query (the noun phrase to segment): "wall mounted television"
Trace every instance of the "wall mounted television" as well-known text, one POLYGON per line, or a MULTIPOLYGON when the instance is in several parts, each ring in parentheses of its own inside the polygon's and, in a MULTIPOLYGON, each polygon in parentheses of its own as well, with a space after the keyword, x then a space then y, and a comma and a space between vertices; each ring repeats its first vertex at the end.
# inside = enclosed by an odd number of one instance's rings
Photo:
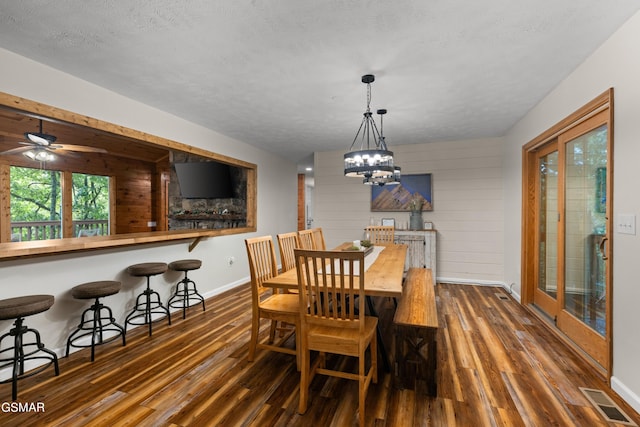
POLYGON ((174 163, 182 198, 197 199, 233 198, 234 194, 230 166, 226 164, 214 161, 199 162, 174 163))

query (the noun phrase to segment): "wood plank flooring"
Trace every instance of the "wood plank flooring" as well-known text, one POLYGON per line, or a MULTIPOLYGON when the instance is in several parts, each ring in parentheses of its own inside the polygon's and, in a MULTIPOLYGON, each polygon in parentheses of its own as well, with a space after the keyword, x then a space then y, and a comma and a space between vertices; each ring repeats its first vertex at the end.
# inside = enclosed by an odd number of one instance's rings
MULTIPOLYGON (((317 376, 311 384, 309 408, 304 417, 297 413, 299 376, 292 356, 262 350, 252 364, 246 360, 251 319, 249 286, 242 286, 207 301, 206 313, 197 306, 189 310, 186 321, 177 312, 170 327, 163 322, 155 324, 153 336, 148 338, 145 328, 138 328, 128 334, 125 348, 117 341, 97 348, 95 363, 90 363, 88 348, 60 360, 61 375, 56 378, 51 370, 19 382, 19 402, 44 402, 45 412, 15 413, 0 411, 0 426, 349 426, 357 423, 357 384, 353 381, 317 376)), ((622 402, 588 366, 565 346, 537 319, 513 300, 502 301, 495 294, 504 292, 501 288, 438 284, 436 290, 440 328, 438 332, 438 396, 430 399, 425 392, 425 385, 419 382, 414 390, 398 390, 391 375, 381 371, 378 383, 371 386, 367 399, 367 426, 609 426, 579 391, 578 386, 605 390, 636 423, 640 424, 640 416, 622 402)), ((379 298, 377 304, 388 347, 392 348, 390 322, 395 307, 390 299, 379 298)), ((331 357, 327 363, 346 369, 355 368, 353 360, 342 357, 331 357)), ((10 384, 1 384, 0 402, 10 402, 10 384)), ((266 338, 268 327, 264 322, 261 335, 266 338)))

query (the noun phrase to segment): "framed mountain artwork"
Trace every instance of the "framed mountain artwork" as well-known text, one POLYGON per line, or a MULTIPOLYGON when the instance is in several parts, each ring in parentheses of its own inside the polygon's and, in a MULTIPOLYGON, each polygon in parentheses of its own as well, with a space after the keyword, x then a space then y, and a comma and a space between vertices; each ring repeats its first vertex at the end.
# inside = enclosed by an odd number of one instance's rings
POLYGON ((409 212, 413 210, 429 211, 433 211, 432 184, 432 174, 402 175, 400 185, 372 186, 371 201, 371 212, 409 212))

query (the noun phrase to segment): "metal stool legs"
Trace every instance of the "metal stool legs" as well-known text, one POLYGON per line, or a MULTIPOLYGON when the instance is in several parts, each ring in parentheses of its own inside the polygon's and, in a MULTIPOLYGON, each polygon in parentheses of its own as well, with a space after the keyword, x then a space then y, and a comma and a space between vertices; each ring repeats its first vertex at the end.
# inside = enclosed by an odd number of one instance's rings
POLYGON ((94 304, 83 312, 80 324, 77 328, 69 337, 67 341, 66 356, 69 356, 70 347, 83 348, 91 347, 91 361, 93 362, 95 358, 95 346, 107 343, 121 336, 124 347, 126 344, 125 329, 115 322, 111 308, 102 304, 96 297, 94 304), (81 344, 76 344, 75 341, 91 336, 91 345, 81 344), (104 339, 104 332, 115 332, 115 334, 104 339), (102 315, 102 310, 106 310, 106 315, 102 315))
POLYGON ((205 311, 205 300, 203 296, 199 294, 196 288, 195 282, 188 278, 186 270, 185 273, 185 277, 176 285, 176 289, 174 295, 170 299, 168 303, 169 307, 176 308, 183 308, 183 319, 186 319, 186 311, 188 307, 198 304, 202 304, 203 311, 205 311), (197 301, 192 304, 189 300, 193 300, 197 301))
POLYGON ((14 323, 14 327, 7 333, 0 337, 0 348, 3 340, 9 337, 13 337, 13 346, 0 351, 0 356, 4 353, 8 354, 13 351, 12 357, 8 358, 0 358, 0 370, 8 366, 12 366, 12 378, 0 382, 1 383, 12 382, 12 400, 17 400, 17 381, 21 379, 29 377, 41 372, 53 364, 55 371, 55 376, 59 375, 58 359, 56 353, 44 347, 38 331, 23 325, 23 317, 18 317, 14 323), (45 359, 50 361, 36 369, 25 374, 25 362, 31 360, 36 360, 38 359, 45 359), (30 332, 35 335, 35 341, 31 342, 25 343, 23 339, 25 335, 30 332), (41 352, 45 354, 37 354, 41 352))
POLYGON ((161 320, 161 318, 153 319, 153 314, 159 314, 167 317, 169 326, 171 323, 171 316, 168 308, 162 304, 160 296, 158 292, 154 291, 150 288, 150 275, 146 275, 147 283, 146 288, 142 294, 138 295, 135 306, 131 313, 125 318, 125 334, 128 324, 135 325, 139 325, 148 324, 148 335, 152 336, 152 323, 161 320))

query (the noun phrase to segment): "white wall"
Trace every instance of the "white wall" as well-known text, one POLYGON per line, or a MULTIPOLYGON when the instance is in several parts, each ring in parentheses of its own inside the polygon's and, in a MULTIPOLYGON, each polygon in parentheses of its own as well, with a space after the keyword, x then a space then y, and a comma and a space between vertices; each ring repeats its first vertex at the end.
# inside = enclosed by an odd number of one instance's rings
MULTIPOLYGON (((520 258, 521 168, 521 147, 526 143, 567 116, 610 87, 614 87, 614 146, 613 157, 614 179, 613 202, 614 218, 620 214, 640 215, 640 199, 637 187, 640 176, 638 165, 640 154, 640 58, 638 54, 638 41, 640 37, 640 12, 633 17, 518 123, 507 135, 504 154, 505 210, 505 281, 517 283, 519 293, 521 262, 520 258)), ((640 286, 638 282, 640 277, 640 239, 638 235, 619 234, 614 232, 612 236, 613 244, 613 368, 612 387, 640 412, 640 341, 637 328, 640 323, 640 286)))
MULTIPOLYGON (((198 147, 214 152, 257 164, 258 168, 258 200, 257 233, 203 239, 193 252, 188 252, 189 241, 139 246, 72 254, 0 262, 0 298, 4 298, 39 293, 53 294, 57 301, 48 312, 27 318, 25 323, 40 330, 47 346, 55 350, 63 349, 69 332, 78 324, 80 314, 87 304, 72 299, 68 291, 77 284, 98 280, 121 280, 123 284, 122 292, 105 300, 114 310, 115 317, 121 322, 133 305, 136 295, 143 289, 144 281, 128 276, 124 270, 130 264, 157 261, 168 262, 185 258, 200 258, 204 267, 190 274, 203 295, 210 296, 248 281, 249 275, 244 239, 251 236, 269 234, 274 235, 296 229, 297 166, 274 155, 181 119, 4 50, 0 49, 0 63, 2 67, 0 91, 198 147), (227 263, 227 257, 235 257, 235 262, 231 267, 227 263)), ((170 295, 170 288, 181 276, 172 272, 152 278, 152 287, 161 293, 165 302, 170 295)), ((1 321, 0 331, 7 331, 12 323, 8 321, 1 321)))
MULTIPOLYGON (((434 211, 422 213, 424 221, 432 221, 437 232, 437 262, 438 280, 443 281, 485 283, 503 283, 503 238, 502 139, 483 139, 479 140, 435 142, 415 145, 390 145, 396 164, 401 166, 403 174, 432 173, 434 211)), ((315 225, 323 228, 328 246, 334 246, 342 242, 363 238, 363 228, 368 225, 371 217, 378 225, 381 218, 395 218, 397 223, 408 223, 409 212, 370 212, 371 188, 362 184, 361 179, 345 177, 343 173, 343 151, 315 152, 315 225)))

